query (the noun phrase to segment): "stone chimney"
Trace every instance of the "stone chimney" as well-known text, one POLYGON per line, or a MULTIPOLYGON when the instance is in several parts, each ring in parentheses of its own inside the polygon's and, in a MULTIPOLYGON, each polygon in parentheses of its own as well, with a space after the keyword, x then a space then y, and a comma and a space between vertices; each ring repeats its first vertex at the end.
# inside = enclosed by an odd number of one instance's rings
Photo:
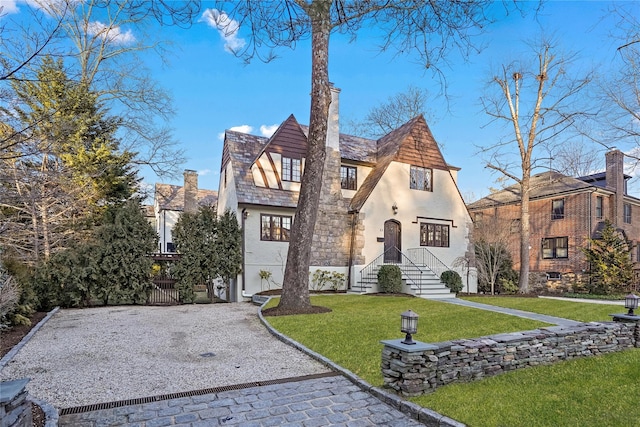
POLYGON ((329 114, 327 126, 327 137, 326 144, 328 152, 331 150, 339 151, 339 99, 340 89, 335 87, 331 83, 331 101, 329 109, 329 114))
POLYGON ((623 211, 624 213, 623 199, 625 192, 624 165, 624 155, 621 151, 614 149, 609 151, 605 154, 606 162, 606 185, 608 189, 615 191, 613 207, 613 212, 614 222, 620 226, 623 224, 623 211))
POLYGON ((198 176, 196 171, 190 170, 185 170, 184 173, 184 212, 192 213, 197 211, 197 203, 198 181, 198 176))

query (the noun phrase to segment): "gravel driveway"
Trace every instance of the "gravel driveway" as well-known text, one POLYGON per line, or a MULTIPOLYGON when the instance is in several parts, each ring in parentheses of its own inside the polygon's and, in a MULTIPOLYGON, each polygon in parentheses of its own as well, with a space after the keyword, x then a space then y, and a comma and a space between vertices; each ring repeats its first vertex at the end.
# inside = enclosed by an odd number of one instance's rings
POLYGON ((43 326, 0 373, 0 379, 5 380, 29 377, 28 391, 31 395, 59 408, 64 408, 259 381, 271 380, 327 372, 326 367, 273 337, 259 321, 257 315, 258 307, 248 303, 189 305, 166 307, 134 306, 60 310, 43 326))

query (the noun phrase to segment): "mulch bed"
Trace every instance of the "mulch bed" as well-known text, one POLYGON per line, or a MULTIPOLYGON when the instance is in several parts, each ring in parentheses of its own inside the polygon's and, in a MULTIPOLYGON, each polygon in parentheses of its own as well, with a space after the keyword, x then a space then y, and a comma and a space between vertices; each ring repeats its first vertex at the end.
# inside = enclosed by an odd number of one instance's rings
MULTIPOLYGON (((23 325, 15 326, 0 332, 0 358, 4 357, 12 348, 22 340, 22 338, 28 334, 34 326, 38 324, 47 314, 46 312, 36 312, 30 317, 31 323, 30 325, 23 325)), ((33 427, 44 427, 46 422, 46 417, 44 411, 38 405, 32 404, 32 409, 33 427)))

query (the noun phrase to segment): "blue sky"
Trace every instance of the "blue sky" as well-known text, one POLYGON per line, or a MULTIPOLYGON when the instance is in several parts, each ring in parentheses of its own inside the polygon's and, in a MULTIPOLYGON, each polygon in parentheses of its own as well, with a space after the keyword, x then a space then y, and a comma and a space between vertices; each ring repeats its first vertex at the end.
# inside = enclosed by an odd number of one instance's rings
MULTIPOLYGON (((477 42, 487 47, 464 61, 453 51, 449 66, 442 66, 448 85, 448 99, 442 96, 440 82, 431 72, 426 72, 417 62, 417 57, 410 54, 399 56, 378 53, 375 29, 364 30, 353 44, 345 37, 333 35, 330 44, 330 79, 340 90, 340 114, 342 120, 361 119, 369 110, 411 85, 427 89, 432 95, 429 108, 434 114, 428 121, 436 140, 444 145, 444 156, 448 163, 462 168, 458 175, 460 191, 468 202, 486 195, 497 177, 484 168, 482 158, 477 155, 477 145, 487 145, 501 137, 494 127, 482 127, 490 121, 478 103, 493 69, 501 64, 521 57, 526 48, 523 41, 540 34, 553 34, 563 49, 577 52, 583 64, 605 70, 616 60, 616 42, 608 36, 614 30, 615 20, 606 12, 610 2, 592 1, 549 1, 536 19, 532 13, 524 17, 515 13, 491 26, 477 42)), ((170 125, 189 158, 184 168, 200 172, 199 187, 217 190, 222 146, 221 136, 226 128, 245 129, 259 135, 279 124, 293 113, 301 124, 308 124, 310 97, 310 43, 301 41, 294 50, 284 48, 277 51, 280 58, 268 64, 256 61, 246 65, 225 50, 225 43, 242 43, 244 29, 240 28, 235 38, 225 40, 210 23, 210 5, 204 1, 200 19, 189 28, 161 27, 159 37, 173 41, 175 47, 168 67, 160 66, 158 61, 149 56, 149 64, 153 71, 152 77, 172 93, 177 111, 170 125)), ((145 182, 157 182, 156 176, 144 173, 145 182)), ((169 183, 182 184, 179 177, 169 183)), ((0 0, 3 5, 9 5, 9 0, 0 0)))

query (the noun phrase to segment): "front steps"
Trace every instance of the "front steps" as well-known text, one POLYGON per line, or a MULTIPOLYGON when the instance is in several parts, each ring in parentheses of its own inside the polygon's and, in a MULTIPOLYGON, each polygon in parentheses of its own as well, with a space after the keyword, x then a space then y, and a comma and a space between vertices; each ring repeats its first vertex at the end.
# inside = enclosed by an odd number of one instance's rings
MULTIPOLYGON (((440 299, 455 298, 455 294, 450 291, 440 280, 436 275, 425 266, 421 266, 401 264, 396 264, 401 268, 404 287, 404 292, 428 299, 440 299)), ((364 294, 365 293, 377 292, 378 288, 377 277, 378 268, 368 274, 362 275, 359 281, 347 292, 364 294)))

